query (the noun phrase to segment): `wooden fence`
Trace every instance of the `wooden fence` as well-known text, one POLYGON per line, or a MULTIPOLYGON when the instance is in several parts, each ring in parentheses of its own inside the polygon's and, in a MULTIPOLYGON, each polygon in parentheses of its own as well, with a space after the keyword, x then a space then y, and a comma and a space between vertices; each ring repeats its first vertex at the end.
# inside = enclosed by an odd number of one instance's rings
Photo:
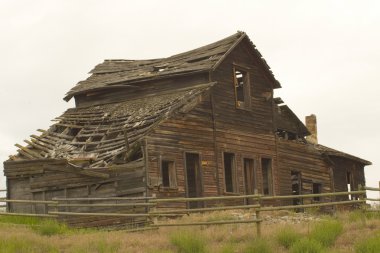
MULTIPOLYGON (((263 196, 258 194, 250 195, 208 197, 192 198, 165 198, 148 197, 126 198, 121 197, 99 198, 54 198, 50 201, 36 200, 21 200, 0 198, 0 202, 5 203, 20 203, 34 205, 41 205, 45 206, 45 213, 15 213, 7 211, 0 212, 0 215, 7 215, 28 216, 53 218, 68 217, 77 217, 81 216, 88 217, 110 217, 129 218, 133 219, 140 218, 146 219, 150 228, 157 228, 165 226, 187 226, 228 224, 255 223, 258 237, 261 233, 261 212, 280 210, 297 210, 309 208, 314 208, 330 206, 336 207, 339 205, 354 205, 360 207, 368 201, 380 201, 380 199, 368 198, 364 197, 367 191, 380 191, 380 188, 368 187, 360 187, 358 191, 298 195, 278 196, 263 196), (212 221, 176 222, 167 222, 159 217, 174 217, 197 212, 208 212, 230 210, 243 210, 245 209, 251 210, 253 218, 243 220, 233 219, 212 221), (203 208, 182 208, 164 209, 157 206, 169 203, 184 203, 187 205, 192 202, 226 201, 227 200, 251 200, 252 203, 244 205, 211 206, 207 206, 203 208), (335 201, 321 202, 307 204, 274 206, 264 206, 263 201, 302 199, 312 199, 319 197, 354 196, 358 197, 351 200, 335 201), (93 210, 101 208, 108 208, 106 212, 91 212, 85 210, 93 210), (114 212, 108 211, 111 206, 114 212), (81 211, 72 211, 72 209, 77 210, 81 211)), ((0 190, 1 193, 7 190, 0 190)))
POLYGON ((168 198, 144 197, 126 198, 122 197, 96 198, 54 198, 50 201, 30 200, 0 199, 0 202, 11 203, 21 203, 33 205, 42 205, 46 206, 45 213, 38 214, 34 213, 15 213, 8 210, 4 212, 0 212, 0 215, 9 215, 30 216, 54 218, 71 217, 113 217, 134 219, 139 218, 145 219, 147 228, 157 228, 167 226, 185 226, 208 225, 251 223, 256 223, 256 232, 259 237, 261 233, 261 212, 280 210, 297 210, 309 208, 324 207, 329 206, 336 207, 340 205, 353 205, 360 207, 368 201, 380 201, 380 199, 365 198, 366 191, 380 191, 380 188, 366 187, 361 187, 356 191, 299 195, 277 196, 263 196, 258 194, 250 195, 228 196, 203 197, 195 198, 168 198), (177 222, 167 222, 167 219, 158 219, 161 217, 175 217, 196 212, 208 212, 230 210, 239 210, 247 209, 252 211, 252 218, 239 220, 239 219, 211 221, 177 222), (335 197, 338 196, 358 196, 350 200, 338 201, 333 201, 332 198, 327 202, 319 202, 307 204, 276 206, 264 206, 263 201, 280 200, 305 199, 315 199, 316 197, 335 197), (170 209, 158 208, 166 203, 186 203, 189 207, 188 203, 193 202, 225 201, 227 200, 233 201, 240 200, 252 200, 245 205, 241 204, 222 206, 207 206, 203 208, 178 208, 170 209), (101 208, 108 208, 112 207, 113 212, 93 212, 101 208))

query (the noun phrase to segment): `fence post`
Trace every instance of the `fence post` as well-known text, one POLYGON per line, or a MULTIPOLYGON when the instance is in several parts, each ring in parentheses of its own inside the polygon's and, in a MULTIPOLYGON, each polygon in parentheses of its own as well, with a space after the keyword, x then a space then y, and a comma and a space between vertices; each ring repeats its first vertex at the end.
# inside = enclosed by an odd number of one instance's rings
MULTIPOLYGON (((151 218, 151 219, 153 223, 153 225, 157 224, 158 219, 156 215, 154 214, 153 218, 151 218)), ((154 205, 154 206, 150 208, 150 205, 149 208, 149 212, 151 212, 152 210, 153 213, 156 212, 156 205, 154 205)), ((152 198, 156 199, 156 195, 154 192, 152 195, 152 198)), ((149 202, 151 202, 150 200, 149 202)))
MULTIPOLYGON (((366 202, 363 202, 358 204, 361 210, 362 209, 364 212, 366 209, 366 202)), ((358 196, 358 200, 364 200, 365 198, 365 194, 359 194, 358 196)), ((358 190, 360 191, 365 190, 365 187, 360 184, 358 184, 358 190)))
POLYGON ((260 213, 261 203, 260 196, 257 189, 256 188, 254 192, 256 196, 257 194, 257 202, 259 206, 259 207, 255 209, 256 219, 257 220, 259 220, 256 223, 257 237, 261 237, 261 223, 260 218, 261 220, 260 213))

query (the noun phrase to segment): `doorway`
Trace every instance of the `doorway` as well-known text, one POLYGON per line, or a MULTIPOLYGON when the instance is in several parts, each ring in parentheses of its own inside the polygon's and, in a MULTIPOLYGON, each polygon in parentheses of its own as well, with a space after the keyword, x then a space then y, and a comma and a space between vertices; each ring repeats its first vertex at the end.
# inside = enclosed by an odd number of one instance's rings
MULTIPOLYGON (((198 197, 202 197, 203 193, 202 186, 202 176, 200 162, 200 158, 199 154, 195 153, 185 153, 185 166, 186 170, 187 190, 187 197, 191 198, 198 197)), ((188 202, 189 208, 199 208, 203 207, 203 202, 201 201, 191 201, 193 202, 188 202)))

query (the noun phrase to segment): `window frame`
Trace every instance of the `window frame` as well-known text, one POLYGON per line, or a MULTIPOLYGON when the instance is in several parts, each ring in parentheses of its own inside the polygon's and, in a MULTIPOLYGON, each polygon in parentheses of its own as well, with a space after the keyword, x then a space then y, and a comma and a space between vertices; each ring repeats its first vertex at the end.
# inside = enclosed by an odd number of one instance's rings
POLYGON ((229 150, 226 150, 222 151, 222 153, 223 171, 224 183, 224 194, 238 194, 239 192, 239 183, 238 179, 237 162, 237 156, 235 152, 227 151, 229 150), (231 175, 232 191, 227 191, 226 173, 225 164, 225 154, 232 154, 233 156, 233 158, 231 170, 231 175))
POLYGON ((160 184, 160 189, 166 190, 173 189, 178 189, 178 184, 177 175, 176 164, 175 159, 167 157, 164 157, 160 156, 159 162, 159 166, 160 178, 159 176, 160 184), (172 164, 172 168, 168 167, 169 186, 164 186, 163 177, 163 162, 167 162, 172 164), (172 182, 174 182, 174 185, 172 185, 172 182))
POLYGON ((261 184, 262 188, 261 191, 263 195, 268 196, 274 196, 274 182, 273 157, 269 156, 260 156, 260 160, 259 161, 260 165, 261 179, 261 184), (264 183, 263 166, 263 159, 271 160, 270 161, 270 173, 266 173, 268 174, 267 182, 268 180, 268 194, 265 194, 264 191, 264 183))
POLYGON ((239 109, 250 110, 251 110, 251 81, 249 69, 236 64, 234 64, 233 67, 233 85, 234 89, 235 107, 239 109), (238 70, 241 74, 242 73, 244 81, 243 82, 243 93, 244 101, 239 101, 238 98, 238 93, 237 89, 238 85, 238 81, 236 77, 236 73, 238 70))

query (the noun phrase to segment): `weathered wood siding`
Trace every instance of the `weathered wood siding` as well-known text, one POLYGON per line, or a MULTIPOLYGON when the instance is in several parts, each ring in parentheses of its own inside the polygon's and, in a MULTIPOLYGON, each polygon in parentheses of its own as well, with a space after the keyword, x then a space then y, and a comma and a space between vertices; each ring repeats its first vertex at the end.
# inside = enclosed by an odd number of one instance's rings
POLYGON ((234 153, 236 158, 238 185, 238 194, 245 194, 244 190, 243 157, 255 159, 256 182, 260 193, 262 190, 262 180, 260 158, 272 158, 272 169, 274 188, 272 193, 276 194, 278 190, 275 145, 272 104, 272 96, 273 90, 270 83, 266 78, 258 59, 255 59, 250 52, 250 45, 243 41, 239 46, 234 49, 212 75, 212 80, 217 81, 217 85, 212 90, 214 112, 216 131, 218 169, 219 183, 218 187, 221 189, 221 193, 225 193, 225 186, 223 158, 223 152, 227 152, 234 153), (235 95, 235 91, 233 81, 234 76, 233 69, 234 64, 243 67, 248 70, 250 81, 250 86, 251 108, 247 110, 236 108, 235 95))
POLYGON ((185 152, 196 153, 200 155, 203 184, 203 196, 213 196, 217 195, 214 144, 211 104, 208 95, 202 97, 202 101, 197 107, 186 113, 179 114, 172 118, 164 121, 152 131, 147 138, 148 148, 148 169, 149 177, 148 184, 150 194, 156 193, 158 197, 186 197, 186 191, 185 152), (177 187, 172 189, 159 187, 162 177, 160 169, 160 165, 161 159, 166 160, 174 161, 175 165, 177 181, 177 187))
MULTIPOLYGON (((342 191, 348 191, 348 187, 347 172, 351 172, 352 186, 351 191, 358 190, 358 185, 365 185, 364 166, 358 163, 353 162, 349 160, 336 157, 332 157, 331 159, 334 164, 332 165, 333 169, 334 177, 334 181, 335 191, 339 192, 342 191)), ((342 200, 347 200, 349 196, 338 196, 337 199, 342 200)))
POLYGON ((318 151, 310 144, 301 143, 296 141, 288 140, 277 138, 277 151, 279 178, 279 195, 292 195, 291 171, 301 172, 301 194, 311 194, 313 190, 313 183, 318 183, 322 185, 322 193, 331 192, 332 190, 332 185, 331 170, 329 166, 318 151))
MULTIPOLYGON (((262 190, 262 180, 260 158, 272 158, 272 169, 273 177, 276 178, 276 152, 273 128, 272 100, 272 89, 270 83, 266 79, 258 63, 248 54, 248 45, 243 44, 234 49, 224 61, 210 77, 210 81, 216 81, 217 85, 212 88, 210 97, 203 98, 203 102, 191 111, 187 113, 165 121, 148 136, 149 177, 150 193, 155 193, 162 197, 186 196, 186 178, 184 156, 185 152, 195 152, 200 154, 202 167, 202 174, 203 196, 209 196, 226 194, 224 176, 223 152, 233 153, 235 157, 237 184, 237 191, 232 194, 245 194, 243 167, 243 158, 255 159, 256 184, 258 188, 262 190), (233 63, 237 64, 249 69, 252 106, 251 110, 236 109, 235 98, 235 92, 233 82, 233 63), (161 189, 153 186, 160 183, 160 156, 164 159, 175 160, 177 176, 177 189, 161 189)), ((274 193, 279 189, 273 178, 274 193)))
MULTIPOLYGON (((5 163, 5 172, 8 182, 8 195, 10 199, 29 200, 51 200, 54 198, 83 198, 111 197, 115 196, 124 197, 146 196, 146 174, 143 159, 126 164, 114 166, 107 169, 91 169, 92 172, 97 172, 110 177, 108 178, 101 178, 94 176, 85 175, 78 173, 67 167, 67 162, 64 160, 59 160, 47 159, 47 160, 19 162, 9 162, 5 163)), ((77 226, 94 226, 120 223, 120 219, 116 218, 92 217, 84 217, 68 217, 65 219, 69 224, 77 226)), ((11 212, 30 213, 48 213, 47 205, 41 204, 9 203, 9 209, 11 212)), ((118 211, 131 212, 128 208, 102 207, 98 208, 76 207, 65 208, 63 207, 58 209, 60 211, 83 212, 114 212, 118 211)))

